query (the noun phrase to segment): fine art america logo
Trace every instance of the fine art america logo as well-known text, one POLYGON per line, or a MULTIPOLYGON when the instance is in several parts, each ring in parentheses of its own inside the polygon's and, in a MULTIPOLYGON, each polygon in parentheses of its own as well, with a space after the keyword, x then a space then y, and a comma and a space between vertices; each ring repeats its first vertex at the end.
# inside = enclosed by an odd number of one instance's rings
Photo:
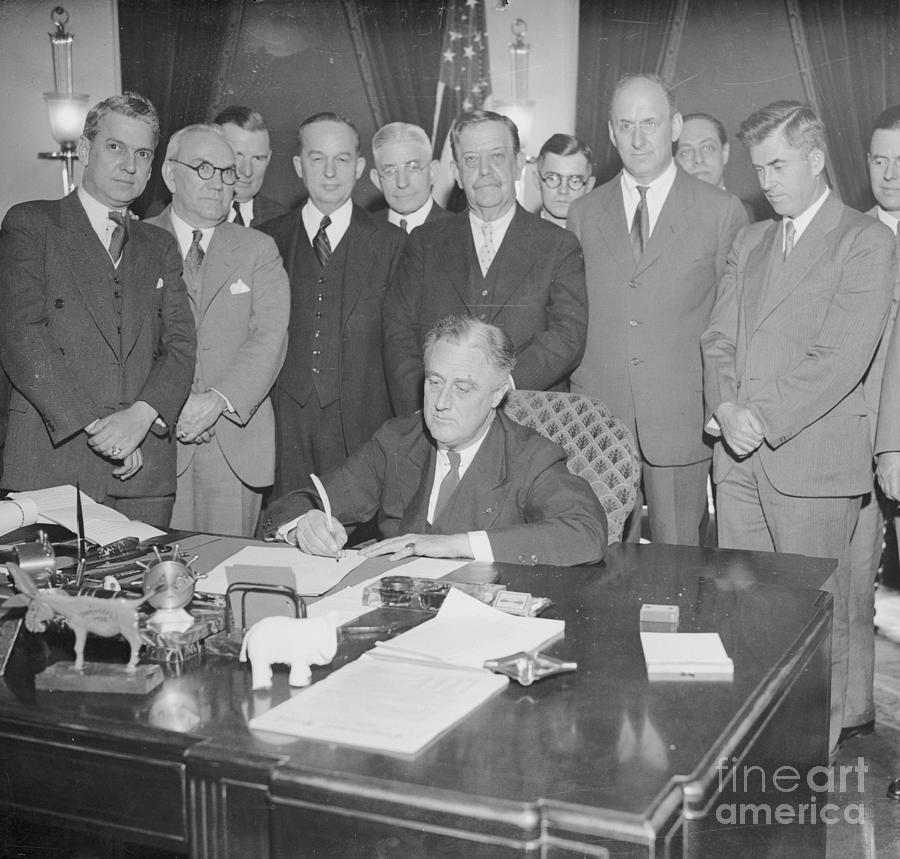
POLYGON ((859 824, 864 822, 864 781, 868 768, 860 756, 854 765, 817 766, 803 772, 792 766, 780 766, 769 774, 760 766, 752 765, 736 766, 738 758, 721 758, 717 766, 719 777, 719 791, 738 797, 742 795, 762 798, 766 801, 721 803, 716 808, 716 819, 721 825, 830 824, 841 822, 859 824), (859 801, 847 802, 842 800, 854 794, 859 801))

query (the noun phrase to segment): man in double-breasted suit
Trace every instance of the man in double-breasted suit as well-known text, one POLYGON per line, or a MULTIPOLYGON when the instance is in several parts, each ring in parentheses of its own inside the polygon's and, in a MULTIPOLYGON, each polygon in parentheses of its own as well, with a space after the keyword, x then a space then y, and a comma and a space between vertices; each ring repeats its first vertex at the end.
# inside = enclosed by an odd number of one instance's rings
MULTIPOLYGON (((643 461, 643 493, 647 503, 651 538, 655 541, 697 545, 705 506, 711 451, 703 436, 704 417, 699 339, 706 326, 731 242, 748 218, 738 198, 686 174, 673 163, 672 144, 681 131, 681 117, 663 83, 653 75, 631 75, 619 82, 611 102, 609 132, 624 164, 621 174, 570 205, 567 223, 584 247, 590 320, 584 358, 572 377, 572 391, 598 397, 634 432, 643 461)), ((641 497, 626 528, 626 539, 634 541, 640 537, 641 497)))
POLYGON ((344 526, 364 522, 377 513, 383 541, 363 550, 369 556, 390 554, 394 560, 412 554, 435 557, 465 557, 487 562, 569 565, 599 561, 605 552, 608 531, 604 512, 587 482, 567 471, 565 450, 531 430, 517 425, 497 410, 508 388, 516 357, 510 338, 499 329, 468 316, 452 316, 440 321, 429 333, 424 344, 426 382, 423 411, 391 419, 343 465, 323 478, 335 516, 329 523, 315 504, 316 493, 302 488, 269 505, 265 533, 298 543, 305 551, 317 554, 336 554, 348 539, 344 526))
POLYGON ((399 271, 386 296, 384 319, 384 358, 394 413, 402 414, 422 406, 422 341, 432 324, 450 313, 466 313, 502 328, 511 338, 518 352, 514 381, 518 389, 563 390, 583 351, 587 320, 583 258, 577 240, 517 205, 514 184, 524 165, 516 126, 509 118, 486 110, 461 115, 451 130, 454 175, 467 196, 468 211, 419 226, 410 236, 399 271))
POLYGON ((218 126, 193 125, 176 132, 169 141, 163 175, 172 195, 172 205, 151 222, 173 233, 185 258, 184 277, 197 329, 198 350, 192 390, 178 420, 178 485, 172 524, 174 528, 250 536, 255 532, 264 489, 272 485, 275 461, 275 425, 269 392, 285 357, 290 299, 288 282, 276 246, 270 237, 225 221, 236 180, 235 161, 227 139, 218 126))
POLYGON ((782 220, 756 223, 737 236, 703 342, 706 396, 711 416, 710 429, 722 435, 715 451, 713 477, 717 484, 717 520, 720 546, 797 553, 838 559, 836 570, 827 586, 834 594, 831 742, 834 751, 843 722, 848 658, 849 545, 863 496, 872 489, 872 441, 862 381, 881 337, 891 304, 897 268, 894 237, 880 222, 844 206, 829 190, 824 178, 826 147, 824 126, 811 109, 796 102, 774 102, 744 121, 738 138, 747 145, 764 193, 782 220))
POLYGON ((391 415, 381 355, 382 303, 386 287, 393 275, 405 236, 400 230, 353 204, 351 193, 364 168, 357 131, 350 121, 334 113, 321 113, 304 120, 298 132, 298 153, 293 163, 310 196, 301 208, 263 224, 261 230, 275 239, 290 280, 291 294, 288 352, 273 392, 277 424, 275 496, 305 484, 310 472, 326 471, 338 465, 391 415))
POLYGON ((3 473, 4 489, 29 490, 79 481, 83 492, 132 518, 167 528, 175 492, 175 449, 171 431, 189 390, 195 355, 195 332, 181 275, 181 259, 175 242, 163 230, 132 220, 126 208, 145 188, 159 131, 158 117, 153 106, 139 95, 128 93, 102 101, 89 112, 78 150, 84 169, 81 187, 61 200, 29 202, 13 207, 3 221, 0 242, 0 361, 12 384, 3 473))

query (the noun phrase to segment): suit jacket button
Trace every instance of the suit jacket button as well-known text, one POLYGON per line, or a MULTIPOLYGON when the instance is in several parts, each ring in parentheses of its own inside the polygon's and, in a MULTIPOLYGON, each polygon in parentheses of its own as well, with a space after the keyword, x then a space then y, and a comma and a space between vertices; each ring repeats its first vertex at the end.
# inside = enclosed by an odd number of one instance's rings
POLYGON ((531 557, 531 563, 533 564, 537 564, 538 562, 538 558, 534 553, 531 557))
POLYGON ((519 554, 518 557, 518 562, 521 563, 525 563, 525 557, 523 554, 519 554))
POLYGON ((630 281, 632 282, 629 282, 629 287, 633 288, 637 288, 638 287, 638 283, 634 281, 630 281))
POLYGON ((54 305, 56 309, 61 309, 63 308, 65 303, 63 299, 59 298, 55 300, 54 305))

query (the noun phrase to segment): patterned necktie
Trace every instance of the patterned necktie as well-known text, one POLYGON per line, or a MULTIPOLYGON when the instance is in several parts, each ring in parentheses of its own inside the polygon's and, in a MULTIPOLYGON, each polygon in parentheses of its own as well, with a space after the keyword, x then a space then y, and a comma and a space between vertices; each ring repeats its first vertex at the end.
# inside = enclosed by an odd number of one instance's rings
POLYGON ((482 233, 483 241, 478 253, 478 257, 482 275, 486 276, 492 262, 496 253, 493 241, 493 229, 491 223, 484 223, 482 226, 482 233))
POLYGON ((128 240, 127 223, 128 219, 126 214, 118 211, 109 211, 108 218, 116 224, 111 235, 108 248, 108 252, 113 262, 117 264, 122 254, 124 247, 128 240))
POLYGON ((405 218, 401 218, 399 224, 400 228, 405 232, 408 232, 408 223, 406 219, 405 218))
POLYGON ((192 234, 192 243, 185 258, 186 265, 195 278, 198 274, 205 255, 204 251, 201 246, 202 234, 201 230, 195 229, 192 234))
POLYGON ((329 239, 326 230, 331 223, 331 218, 327 215, 322 218, 319 229, 313 240, 313 248, 320 265, 324 267, 331 255, 332 251, 329 239))
POLYGON ((245 226, 245 222, 242 215, 239 202, 235 199, 232 204, 232 207, 235 213, 235 216, 232 222, 240 226, 245 226))
POLYGON ((789 219, 785 223, 785 234, 784 259, 786 260, 794 247, 796 229, 793 221, 789 219))
POLYGON ((447 505, 460 481, 459 469, 460 463, 460 454, 456 451, 448 449, 447 454, 450 465, 450 470, 445 476, 440 486, 433 516, 433 522, 437 520, 447 505))
POLYGON ((635 264, 639 261, 649 237, 649 214, 646 202, 646 194, 649 186, 636 186, 641 197, 635 210, 630 232, 630 238, 635 264))

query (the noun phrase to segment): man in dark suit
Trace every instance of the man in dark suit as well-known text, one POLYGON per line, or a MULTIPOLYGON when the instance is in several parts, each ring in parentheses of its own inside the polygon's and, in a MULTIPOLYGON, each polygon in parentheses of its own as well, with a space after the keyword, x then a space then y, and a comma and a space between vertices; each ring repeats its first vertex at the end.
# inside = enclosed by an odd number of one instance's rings
POLYGON ((377 131, 372 140, 373 157, 375 165, 370 172, 370 179, 382 192, 388 205, 387 209, 380 210, 378 214, 385 214, 389 222, 409 233, 423 223, 447 216, 447 211, 433 200, 432 190, 439 165, 438 161, 432 158, 432 147, 427 135, 419 126, 401 122, 393 122, 384 126, 377 131))
POLYGON ((731 251, 707 330, 703 336, 704 380, 712 432, 722 435, 714 454, 719 544, 726 548, 787 552, 838 559, 835 573, 825 586, 834 594, 832 665, 831 749, 835 752, 843 723, 849 654, 848 641, 849 547, 862 496, 872 490, 872 441, 863 381, 883 332, 892 301, 896 271, 895 238, 882 223, 847 207, 830 192, 824 177, 827 148, 824 125, 808 106, 781 100, 759 110, 742 123, 739 138, 748 148, 764 193, 782 220, 756 223, 740 233, 731 251))
POLYGON ((238 176, 228 220, 243 226, 259 227, 263 223, 286 212, 286 208, 276 201, 259 192, 272 156, 269 132, 261 114, 247 106, 233 105, 222 109, 213 121, 220 125, 234 152, 238 176))
POLYGON ((583 257, 577 240, 517 205, 515 183, 524 165, 517 128, 509 118, 489 111, 477 111, 461 115, 451 131, 454 175, 467 196, 468 211, 421 226, 410 237, 399 272, 386 297, 384 319, 384 356, 394 413, 413 411, 422 404, 422 341, 431 324, 451 313, 466 313, 496 325, 510 335, 518 354, 514 382, 521 389, 565 390, 569 375, 582 356, 587 323, 583 257))
POLYGON ((600 561, 607 545, 606 519, 601 505, 585 480, 568 473, 564 449, 497 412, 515 365, 515 352, 509 337, 499 329, 468 316, 450 316, 435 325, 424 342, 425 383, 424 410, 389 421, 343 465, 323 479, 332 507, 332 520, 314 508, 315 493, 307 489, 290 494, 272 505, 265 529, 270 537, 277 535, 314 554, 337 555, 348 539, 344 525, 365 522, 377 513, 383 540, 363 550, 368 557, 388 554, 395 560, 412 555, 471 558, 482 561, 569 565, 600 561))
POLYGON ((162 175, 172 194, 172 205, 151 222, 174 234, 185 261, 184 278, 197 328, 198 352, 192 391, 177 421, 178 481, 172 528, 251 536, 256 528, 264 489, 272 484, 275 460, 275 424, 269 392, 281 367, 286 351, 290 296, 288 281, 273 239, 257 231, 225 221, 238 178, 234 154, 220 126, 194 124, 176 132, 169 141, 162 175))
MULTIPOLYGON (((567 224, 584 246, 590 320, 584 359, 572 377, 572 391, 600 398, 634 433, 643 461, 643 495, 647 504, 652 541, 696 546, 706 505, 711 448, 704 442, 701 353, 698 340, 706 327, 727 254, 737 230, 748 222, 738 198, 686 174, 673 163, 672 144, 681 131, 681 117, 667 88, 657 76, 640 74, 623 77, 611 99, 609 134, 624 164, 621 174, 570 205, 567 224)), ((639 496, 625 534, 627 541, 639 540, 642 500, 639 496)))
POLYGON ((359 135, 350 121, 333 113, 321 113, 304 120, 298 131, 298 154, 293 160, 298 176, 305 182, 309 197, 301 209, 271 220, 261 228, 276 241, 291 283, 291 308, 287 357, 274 389, 276 420, 276 471, 274 496, 304 485, 310 472, 333 469, 370 436, 391 414, 381 355, 382 302, 387 285, 393 276, 405 236, 402 231, 353 204, 350 195, 366 164, 359 154, 359 135))
POLYGON ((29 490, 79 481, 87 495, 132 517, 165 528, 169 523, 175 491, 175 448, 171 430, 190 389, 195 357, 195 330, 181 275, 182 262, 175 240, 164 231, 130 219, 127 207, 145 188, 159 131, 158 117, 153 106, 139 95, 126 93, 97 104, 88 114, 78 151, 84 170, 81 188, 61 200, 25 202, 9 210, 0 232, 0 358, 12 384, 8 433, 4 454, 3 484, 8 490, 29 490))

